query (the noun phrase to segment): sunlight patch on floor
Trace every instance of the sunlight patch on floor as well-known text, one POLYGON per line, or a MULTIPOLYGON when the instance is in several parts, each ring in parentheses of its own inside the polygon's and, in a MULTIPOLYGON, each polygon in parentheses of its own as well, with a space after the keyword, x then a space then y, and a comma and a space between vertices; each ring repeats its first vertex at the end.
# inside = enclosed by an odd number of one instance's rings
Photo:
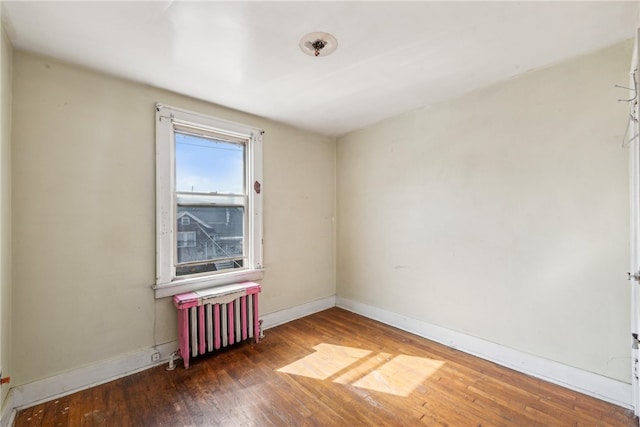
POLYGON ((276 371, 280 372, 304 376, 319 379, 326 379, 332 376, 371 353, 371 351, 342 346, 328 344, 322 343, 312 348, 317 351, 276 371))
POLYGON ((402 396, 408 396, 430 376, 446 363, 445 362, 427 358, 405 355, 393 355, 389 353, 376 353, 366 350, 323 343, 313 347, 315 352, 277 370, 278 372, 309 377, 322 380, 333 378, 334 383, 348 384, 361 388, 402 396))
POLYGON ((445 362, 436 360, 419 357, 403 355, 399 355, 394 358, 377 369, 375 369, 359 380, 353 383, 354 386, 402 396, 407 396, 443 365, 445 362))
POLYGON ((391 360, 392 356, 390 353, 379 353, 374 356, 369 358, 346 372, 334 379, 334 382, 342 384, 353 384, 373 371, 378 367, 391 360))

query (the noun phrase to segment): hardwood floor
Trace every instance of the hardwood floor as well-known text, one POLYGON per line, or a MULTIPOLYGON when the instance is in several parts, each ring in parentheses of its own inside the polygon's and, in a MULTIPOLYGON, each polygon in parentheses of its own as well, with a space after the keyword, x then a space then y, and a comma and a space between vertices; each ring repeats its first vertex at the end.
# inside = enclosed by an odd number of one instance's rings
POLYGON ((446 426, 636 426, 632 412, 616 406, 513 371, 337 308, 333 308, 266 331, 261 344, 245 343, 219 353, 194 359, 190 370, 185 370, 180 363, 175 371, 165 371, 165 365, 20 411, 16 417, 15 426, 204 426, 390 426, 411 425, 446 426))

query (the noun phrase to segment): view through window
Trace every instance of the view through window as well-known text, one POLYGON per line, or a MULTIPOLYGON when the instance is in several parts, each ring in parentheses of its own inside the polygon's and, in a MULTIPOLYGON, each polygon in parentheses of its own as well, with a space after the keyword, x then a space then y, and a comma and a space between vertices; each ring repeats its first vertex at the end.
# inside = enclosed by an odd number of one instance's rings
POLYGON ((176 225, 177 233, 176 276, 240 268, 244 266, 246 257, 244 252, 245 208, 247 200, 245 176, 245 143, 235 142, 184 132, 175 132, 175 160, 176 166, 175 181, 177 210, 176 225))

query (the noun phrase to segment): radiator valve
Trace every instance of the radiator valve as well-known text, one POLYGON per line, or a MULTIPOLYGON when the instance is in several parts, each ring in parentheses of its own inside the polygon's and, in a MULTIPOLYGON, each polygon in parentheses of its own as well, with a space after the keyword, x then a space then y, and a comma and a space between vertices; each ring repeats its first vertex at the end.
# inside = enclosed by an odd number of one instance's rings
POLYGON ((175 350, 170 356, 169 360, 169 364, 166 370, 174 370, 176 367, 175 360, 180 359, 179 350, 175 350))

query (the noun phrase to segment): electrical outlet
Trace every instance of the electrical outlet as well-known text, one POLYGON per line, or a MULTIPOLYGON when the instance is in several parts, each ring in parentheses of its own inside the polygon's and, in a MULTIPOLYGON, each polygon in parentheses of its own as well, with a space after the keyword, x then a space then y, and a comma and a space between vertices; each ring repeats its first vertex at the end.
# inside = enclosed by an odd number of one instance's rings
POLYGON ((151 356, 151 361, 154 362, 158 362, 160 359, 160 353, 156 351, 151 356))

